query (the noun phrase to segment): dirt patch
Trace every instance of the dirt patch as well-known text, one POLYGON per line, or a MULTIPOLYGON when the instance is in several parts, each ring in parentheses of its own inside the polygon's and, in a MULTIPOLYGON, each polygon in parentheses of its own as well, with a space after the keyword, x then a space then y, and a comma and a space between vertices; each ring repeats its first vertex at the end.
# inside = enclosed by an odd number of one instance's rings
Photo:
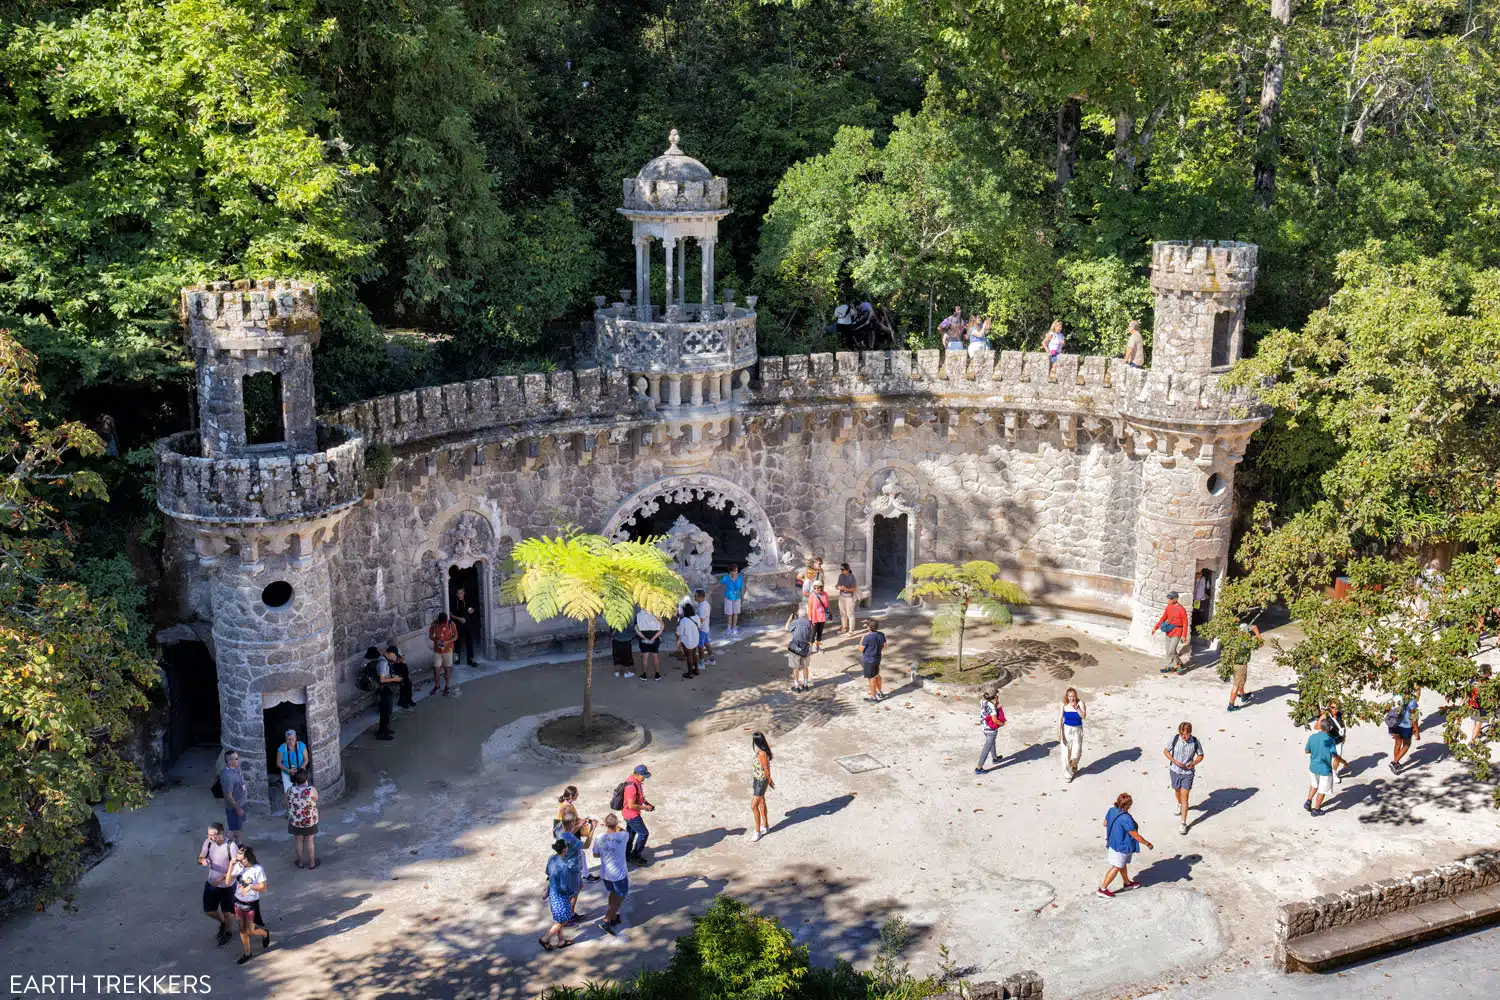
POLYGON ((566 715, 543 724, 536 733, 537 742, 547 748, 568 753, 599 754, 623 749, 635 739, 639 730, 635 724, 617 716, 604 713, 595 713, 588 734, 582 731, 582 715, 566 715))
POLYGON ((965 651, 964 669, 958 670, 956 657, 940 657, 923 660, 919 669, 920 676, 948 685, 969 685, 977 688, 992 685, 1003 687, 1024 677, 1038 676, 1057 681, 1071 681, 1080 670, 1097 665, 1098 661, 1094 655, 1081 649, 1078 641, 1069 635, 1049 638, 1006 638, 995 640, 981 648, 965 651))

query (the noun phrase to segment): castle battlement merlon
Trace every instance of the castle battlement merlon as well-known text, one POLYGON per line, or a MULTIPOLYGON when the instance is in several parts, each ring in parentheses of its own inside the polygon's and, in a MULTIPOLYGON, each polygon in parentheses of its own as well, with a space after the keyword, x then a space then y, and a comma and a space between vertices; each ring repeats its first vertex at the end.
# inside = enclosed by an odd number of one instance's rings
POLYGON ((192 347, 224 351, 273 349, 289 338, 302 338, 315 347, 320 335, 320 316, 316 286, 308 281, 245 280, 232 282, 215 282, 183 289, 181 293, 181 312, 186 342, 192 347))
POLYGON ((1256 244, 1228 241, 1161 241, 1153 245, 1151 284, 1154 290, 1214 294, 1228 293, 1247 296, 1254 291, 1258 262, 1258 248, 1256 244))

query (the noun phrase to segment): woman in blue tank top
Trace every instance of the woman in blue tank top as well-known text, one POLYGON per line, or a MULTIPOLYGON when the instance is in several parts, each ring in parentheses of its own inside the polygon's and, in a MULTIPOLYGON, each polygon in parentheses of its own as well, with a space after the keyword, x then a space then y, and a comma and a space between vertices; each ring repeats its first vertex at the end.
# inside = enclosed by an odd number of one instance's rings
POLYGON ((1086 706, 1075 688, 1069 687, 1065 692, 1060 721, 1060 740, 1064 749, 1063 759, 1067 779, 1070 783, 1078 772, 1083 746, 1083 724, 1087 714, 1086 706))

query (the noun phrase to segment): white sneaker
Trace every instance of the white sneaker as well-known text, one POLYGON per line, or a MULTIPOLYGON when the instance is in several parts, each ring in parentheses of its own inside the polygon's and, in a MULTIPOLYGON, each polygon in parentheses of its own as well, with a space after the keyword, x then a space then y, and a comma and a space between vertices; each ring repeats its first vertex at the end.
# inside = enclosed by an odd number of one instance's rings
POLYGON ((707 662, 711 665, 717 665, 717 659, 711 656, 707 662))
POLYGON ((1180 832, 1182 835, 1186 835, 1188 832, 1188 824, 1182 822, 1180 832))
POLYGON ((624 672, 622 676, 627 679, 632 678, 635 676, 634 672, 628 671, 624 672))
POLYGON ((761 839, 762 834, 760 830, 755 830, 752 836, 752 842, 758 842, 759 839, 761 839))

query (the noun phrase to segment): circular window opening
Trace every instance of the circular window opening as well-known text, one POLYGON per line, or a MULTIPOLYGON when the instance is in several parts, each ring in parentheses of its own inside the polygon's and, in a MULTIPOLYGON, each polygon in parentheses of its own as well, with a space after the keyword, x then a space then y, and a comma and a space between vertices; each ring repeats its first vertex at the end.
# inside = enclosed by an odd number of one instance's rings
POLYGON ((294 592, 292 585, 285 581, 276 581, 266 586, 262 592, 262 600, 265 605, 272 608, 283 607, 291 601, 294 592))
POLYGON ((1228 486, 1222 476, 1216 472, 1207 477, 1206 486, 1209 493, 1216 496, 1222 494, 1228 486))

